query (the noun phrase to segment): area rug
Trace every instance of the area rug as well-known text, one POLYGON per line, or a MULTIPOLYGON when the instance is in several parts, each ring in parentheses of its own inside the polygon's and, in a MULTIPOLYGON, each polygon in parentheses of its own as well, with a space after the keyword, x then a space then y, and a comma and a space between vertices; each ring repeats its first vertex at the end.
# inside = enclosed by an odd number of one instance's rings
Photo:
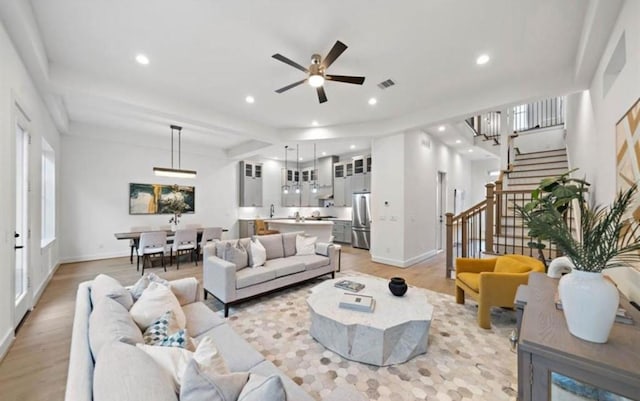
MULTIPOLYGON (((229 324, 268 360, 275 364, 314 398, 320 400, 329 394, 338 386, 348 384, 354 386, 370 400, 398 401, 421 400, 515 400, 517 391, 516 368, 516 354, 511 352, 508 337, 515 324, 515 312, 495 308, 492 317, 492 330, 479 329, 476 320, 476 306, 470 302, 466 305, 457 305, 453 296, 413 287, 408 291, 423 291, 434 308, 427 353, 416 357, 404 364, 382 367, 368 365, 348 360, 326 349, 309 335, 309 314, 306 300, 312 287, 324 279, 316 279, 301 285, 263 296, 237 305, 230 311, 229 324)), ((210 299, 206 303, 215 310, 220 310, 220 304, 210 299)), ((357 272, 348 272, 337 275, 341 277, 365 275, 357 272)))

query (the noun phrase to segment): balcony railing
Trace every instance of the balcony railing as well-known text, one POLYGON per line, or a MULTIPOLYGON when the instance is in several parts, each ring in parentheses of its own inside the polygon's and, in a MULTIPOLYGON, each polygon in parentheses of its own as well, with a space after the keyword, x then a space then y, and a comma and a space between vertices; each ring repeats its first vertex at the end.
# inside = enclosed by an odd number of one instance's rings
POLYGON ((565 120, 565 96, 560 97, 556 97, 513 107, 510 118, 512 123, 512 128, 513 132, 521 132, 534 129, 545 128, 564 124, 565 120))
POLYGON ((494 144, 499 145, 499 141, 501 132, 501 114, 499 111, 496 111, 470 117, 465 120, 468 125, 474 132, 474 136, 479 137, 483 137, 483 140, 489 141, 490 140, 494 142, 494 144))

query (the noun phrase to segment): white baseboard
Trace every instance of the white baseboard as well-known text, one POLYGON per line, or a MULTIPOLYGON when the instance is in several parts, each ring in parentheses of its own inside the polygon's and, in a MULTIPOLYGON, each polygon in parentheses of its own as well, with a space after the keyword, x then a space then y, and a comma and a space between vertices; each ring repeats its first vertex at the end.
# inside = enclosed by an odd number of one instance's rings
POLYGON ((97 260, 114 258, 123 257, 130 257, 130 251, 117 251, 119 252, 114 252, 98 254, 86 255, 81 255, 69 257, 61 258, 60 263, 71 263, 89 261, 97 260))
POLYGON ((60 266, 60 263, 57 263, 54 268, 50 271, 46 278, 41 284, 34 294, 32 300, 32 307, 36 307, 35 306, 39 300, 52 278, 60 266))
POLYGON ((5 334, 0 341, 0 361, 4 360, 3 359, 6 355, 9 349, 15 338, 13 329, 10 328, 5 334))
POLYGON ((375 262, 380 263, 386 264, 402 268, 405 268, 428 259, 436 255, 439 252, 436 250, 431 250, 424 253, 408 259, 406 260, 401 260, 382 257, 374 255, 371 256, 371 260, 375 262))

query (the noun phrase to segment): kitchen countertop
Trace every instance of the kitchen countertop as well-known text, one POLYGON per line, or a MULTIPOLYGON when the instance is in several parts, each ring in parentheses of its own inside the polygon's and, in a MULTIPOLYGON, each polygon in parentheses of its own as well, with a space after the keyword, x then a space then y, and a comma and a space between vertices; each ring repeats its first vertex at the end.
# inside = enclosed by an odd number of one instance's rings
POLYGON ((297 225, 333 225, 333 221, 319 220, 313 220, 297 221, 294 219, 265 219, 266 222, 274 223, 278 224, 297 225))

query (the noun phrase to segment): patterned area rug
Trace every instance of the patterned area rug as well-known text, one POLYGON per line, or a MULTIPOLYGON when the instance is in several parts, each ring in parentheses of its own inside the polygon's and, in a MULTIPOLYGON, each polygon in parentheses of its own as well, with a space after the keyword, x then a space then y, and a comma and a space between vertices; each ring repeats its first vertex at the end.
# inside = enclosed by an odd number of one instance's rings
MULTIPOLYGON (((515 324, 515 311, 494 309, 491 331, 478 328, 476 321, 476 305, 469 301, 465 306, 456 304, 453 296, 412 287, 408 291, 424 291, 435 310, 429 333, 428 352, 402 364, 384 367, 372 366, 348 360, 326 349, 309 335, 309 315, 306 299, 311 288, 324 280, 316 280, 239 304, 230 311, 229 324, 254 347, 315 398, 319 400, 331 393, 336 386, 347 383, 354 386, 370 400, 398 401, 421 400, 515 400, 517 391, 516 368, 516 354, 510 351, 508 337, 515 324)), ((210 299, 206 302, 213 310, 220 310, 220 304, 210 299)), ((365 275, 357 272, 344 272, 336 277, 365 275)))

